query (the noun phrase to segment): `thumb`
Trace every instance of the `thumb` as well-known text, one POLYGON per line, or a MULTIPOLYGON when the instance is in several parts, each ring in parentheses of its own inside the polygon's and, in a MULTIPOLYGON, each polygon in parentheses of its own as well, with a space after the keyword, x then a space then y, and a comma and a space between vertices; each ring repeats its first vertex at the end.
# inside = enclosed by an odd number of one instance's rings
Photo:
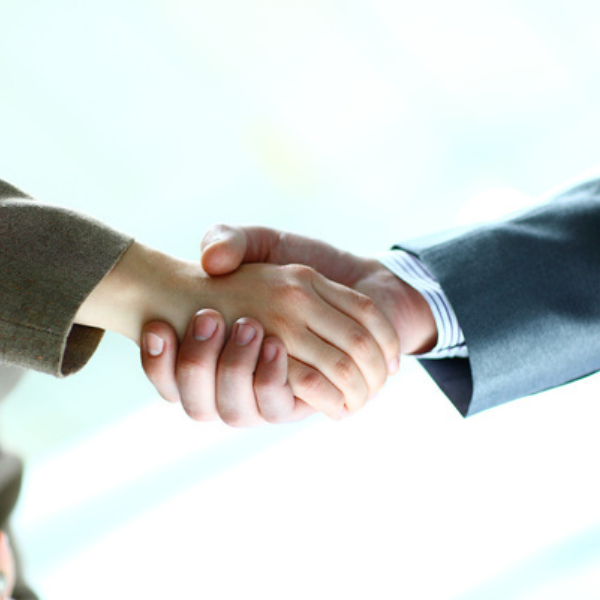
POLYGON ((282 246, 281 240, 283 234, 276 230, 258 226, 240 227, 219 224, 211 227, 206 233, 202 242, 202 252, 201 263, 203 268, 208 274, 213 276, 226 274, 235 271, 242 263, 251 262, 262 262, 278 264, 285 264, 293 261, 288 259, 292 258, 282 246))
POLYGON ((242 263, 246 254, 247 242, 246 236, 242 228, 221 224, 210 226, 205 234, 201 243, 202 254, 201 259, 201 264, 206 273, 212 276, 223 275, 235 271, 242 263))

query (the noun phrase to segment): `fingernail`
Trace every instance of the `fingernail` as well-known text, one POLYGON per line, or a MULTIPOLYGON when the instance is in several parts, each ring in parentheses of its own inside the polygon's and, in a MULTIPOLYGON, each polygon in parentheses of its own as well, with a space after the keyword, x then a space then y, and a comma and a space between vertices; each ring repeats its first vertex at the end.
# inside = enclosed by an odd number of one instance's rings
POLYGON ((391 360, 388 364, 388 373, 389 375, 393 375, 398 372, 400 363, 400 361, 399 357, 395 357, 395 358, 391 360))
POLYGON ((156 357, 162 354, 165 344, 164 340, 160 337, 153 333, 149 332, 144 334, 143 342, 146 352, 151 356, 156 357))
POLYGON ((198 341, 205 341, 211 338, 214 334, 218 325, 217 321, 208 315, 197 315, 194 322, 193 332, 194 338, 198 341))
POLYGON ((256 330, 251 325, 244 323, 236 323, 235 342, 240 346, 245 346, 249 344, 254 338, 256 334, 256 330))
POLYGON ((273 361, 277 355, 278 349, 276 345, 269 343, 264 343, 261 359, 263 363, 269 363, 273 361))

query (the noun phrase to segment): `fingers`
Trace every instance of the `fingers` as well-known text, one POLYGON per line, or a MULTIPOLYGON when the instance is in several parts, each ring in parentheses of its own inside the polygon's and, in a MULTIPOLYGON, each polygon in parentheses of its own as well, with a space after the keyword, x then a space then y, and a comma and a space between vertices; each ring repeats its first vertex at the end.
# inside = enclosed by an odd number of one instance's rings
POLYGON ((210 228, 206 232, 201 243, 202 254, 201 259, 201 263, 204 270, 211 276, 216 276, 230 273, 236 270, 244 260, 247 244, 246 237, 242 228, 225 225, 215 225, 210 228))
POLYGON ((340 319, 329 320, 327 329, 328 339, 338 347, 346 352, 358 365, 368 385, 370 396, 380 389, 390 372, 395 371, 400 349, 398 335, 390 322, 378 309, 369 297, 358 293, 315 273, 314 278, 314 288, 321 297, 332 306, 349 317, 355 323, 341 327, 340 319))
MULTIPOLYGON (((297 266, 284 267, 285 280, 290 282, 280 288, 283 301, 277 324, 282 330, 282 338, 291 355, 322 373, 342 394, 347 408, 352 412, 358 410, 383 384, 387 376, 387 368, 385 359, 375 339, 360 323, 346 313, 351 312, 347 295, 361 297, 354 292, 335 283, 337 295, 327 289, 329 282, 309 268, 297 266), (319 287, 326 290, 322 293, 314 284, 315 279, 323 281, 319 287)), ((296 395, 304 398, 293 383, 292 387, 296 395)), ((310 375, 307 380, 310 386, 310 375)), ((331 410, 326 413, 331 416, 331 410)))
MULTIPOLYGON (((283 344, 278 338, 270 336, 264 340, 254 379, 254 389, 259 410, 264 419, 272 423, 290 422, 300 420, 322 409, 318 402, 314 402, 315 408, 299 398, 295 397, 288 382, 288 378, 295 381, 297 390, 301 387, 296 381, 305 366, 294 359, 287 357, 287 353, 283 344), (288 364, 291 365, 288 371, 288 364)), ((319 374, 325 385, 331 388, 330 392, 334 395, 339 404, 341 395, 323 376, 319 374)))
POLYGON ((283 262, 297 262, 302 255, 306 256, 306 252, 302 252, 303 248, 297 250, 290 248, 290 256, 286 256, 288 248, 282 248, 281 240, 282 232, 264 227, 240 227, 218 224, 208 229, 203 238, 201 245, 202 250, 201 263, 204 270, 211 276, 221 275, 233 272, 244 262, 257 262, 278 263, 281 259, 279 250, 284 250, 283 262))
POLYGON ((145 325, 142 333, 141 356, 142 366, 148 378, 162 397, 171 402, 179 402, 180 398, 176 377, 177 354, 179 345, 176 333, 172 327, 163 322, 152 322, 145 325))
MULTIPOLYGON (((315 274, 313 286, 316 292, 335 312, 313 312, 312 319, 307 319, 308 326, 320 341, 304 337, 302 351, 297 343, 293 348, 289 338, 283 337, 289 350, 303 362, 321 370, 340 391, 346 399, 346 405, 352 411, 356 410, 381 388, 388 375, 397 372, 400 349, 398 337, 391 323, 375 306, 370 298, 315 274)), ((204 251, 202 259, 204 269, 211 275, 228 273, 238 268, 242 262, 268 262, 280 264, 299 262, 310 265, 340 283, 352 286, 360 278, 368 261, 340 251, 322 242, 261 227, 237 227, 218 225, 209 229, 202 243, 204 251)), ((305 368, 300 377, 295 378, 296 386, 301 381, 311 381, 311 376, 305 368)), ((328 407, 327 414, 332 414, 332 408, 328 407)), ((271 328, 272 332, 282 333, 271 328)))
POLYGON ((344 312, 359 323, 370 332, 377 342, 387 362, 390 362, 400 354, 400 345, 398 336, 392 324, 377 307, 370 297, 350 289, 343 285, 327 279, 318 273, 314 273, 314 287, 321 296, 334 307, 344 312))
POLYGON ((254 374, 253 391, 255 396, 258 409, 263 418, 270 422, 280 422, 289 420, 295 406, 295 399, 288 382, 288 360, 287 353, 283 344, 278 338, 272 336, 264 339, 254 374))
POLYGON ((218 418, 216 403, 216 374, 219 357, 224 343, 226 327, 223 318, 216 310, 205 309, 198 312, 190 322, 180 346, 175 332, 171 326, 161 322, 150 322, 143 329, 141 356, 145 373, 160 395, 168 401, 181 403, 185 411, 193 420, 210 421, 218 418))
POLYGON ((176 379, 183 408, 190 418, 199 421, 209 421, 217 419, 219 415, 216 402, 216 374, 219 357, 225 341, 226 327, 223 317, 216 311, 212 309, 203 309, 196 314, 188 326, 180 347, 176 371, 176 379))
MULTIPOLYGON (((241 319, 235 324, 229 339, 225 345, 226 326, 222 317, 216 310, 205 309, 198 312, 191 321, 179 348, 175 332, 169 325, 159 322, 148 323, 144 328, 141 354, 144 371, 161 396, 172 402, 180 401, 187 415, 198 421, 209 421, 219 419, 232 426, 254 426, 265 422, 278 423, 297 421, 315 413, 316 409, 294 395, 288 382, 288 357, 283 343, 275 337, 266 338, 263 345, 264 330, 257 321, 247 318, 241 319)), ((294 363, 291 372, 297 388, 319 409, 336 416, 343 405, 343 396, 322 375, 306 366, 289 359, 294 363)))
POLYGON ((232 426, 253 426, 264 422, 258 410, 253 387, 254 372, 260 351, 264 333, 261 325, 253 319, 247 318, 241 318, 234 324, 229 341, 225 346, 218 363, 216 382, 216 401, 219 415, 224 422, 232 426))
MULTIPOLYGON (((370 393, 367 383, 360 369, 353 358, 332 344, 330 332, 321 323, 318 336, 309 331, 294 343, 294 349, 290 351, 304 367, 301 371, 290 373, 290 381, 295 395, 304 399, 310 404, 318 408, 333 418, 338 418, 344 405, 351 411, 357 410, 367 402, 370 393), (337 393, 332 393, 323 382, 328 382, 330 386, 336 389, 337 393), (328 336, 326 342, 321 335, 328 336)), ((332 311, 326 316, 327 328, 350 327, 351 320, 345 317, 346 323, 342 322, 332 311)))
POLYGON ((282 342, 272 336, 263 341, 263 327, 252 318, 242 318, 234 325, 231 335, 222 352, 217 371, 217 408, 220 418, 226 423, 232 426, 254 426, 265 422, 278 423, 300 420, 312 414, 316 411, 300 399, 295 398, 288 383, 287 354, 282 342))
POLYGON ((347 398, 328 378, 317 369, 290 357, 288 361, 288 378, 295 397, 302 400, 296 408, 299 412, 304 410, 302 404, 308 405, 313 412, 322 412, 332 419, 339 419, 346 415, 345 404, 347 398))

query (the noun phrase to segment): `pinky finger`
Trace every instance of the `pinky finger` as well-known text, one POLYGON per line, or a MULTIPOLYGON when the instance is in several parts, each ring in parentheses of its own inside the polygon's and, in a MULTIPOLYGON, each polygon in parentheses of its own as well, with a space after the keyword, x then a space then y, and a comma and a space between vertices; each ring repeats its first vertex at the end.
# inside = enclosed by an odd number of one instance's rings
POLYGON ((254 387, 257 404, 261 414, 266 421, 273 423, 279 423, 297 421, 318 412, 300 399, 294 397, 291 387, 288 382, 288 356, 284 345, 277 337, 269 337, 264 340, 263 345, 255 373, 254 387))
POLYGON ((264 340, 255 373, 254 382, 254 391, 259 411, 266 421, 273 423, 289 421, 295 404, 294 395, 287 381, 287 352, 282 342, 277 337, 269 337, 264 340))

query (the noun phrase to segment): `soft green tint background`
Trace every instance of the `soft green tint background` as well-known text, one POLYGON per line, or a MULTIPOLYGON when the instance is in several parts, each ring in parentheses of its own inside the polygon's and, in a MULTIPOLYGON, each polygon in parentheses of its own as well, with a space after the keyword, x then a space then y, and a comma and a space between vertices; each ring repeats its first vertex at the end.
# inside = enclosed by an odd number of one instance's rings
MULTIPOLYGON (((383 251, 396 241, 471 220, 485 219, 520 207, 599 163, 600 111, 599 6, 592 2, 487 1, 309 0, 136 1, 0 0, 0 176, 41 200, 82 210, 163 250, 187 258, 198 257, 201 234, 212 222, 259 223, 305 233, 362 254, 383 251)), ((593 598, 600 588, 600 494, 595 485, 598 452, 598 386, 595 378, 464 421, 412 363, 362 414, 339 426, 316 418, 299 425, 242 432, 188 422, 179 408, 162 404, 142 375, 134 345, 109 336, 84 372, 64 382, 30 373, 0 409, 2 441, 28 458, 28 476, 17 523, 32 582, 48 599, 115 598, 368 598, 454 599, 593 598)))

